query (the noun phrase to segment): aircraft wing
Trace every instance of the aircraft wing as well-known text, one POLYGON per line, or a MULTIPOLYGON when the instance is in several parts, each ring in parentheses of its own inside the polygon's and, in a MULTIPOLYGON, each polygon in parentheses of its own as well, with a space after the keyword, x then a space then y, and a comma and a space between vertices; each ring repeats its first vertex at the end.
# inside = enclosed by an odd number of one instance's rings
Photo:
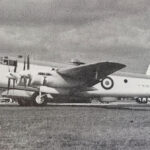
POLYGON ((107 76, 125 67, 126 67, 126 65, 118 63, 110 62, 99 62, 101 63, 87 64, 86 64, 70 68, 66 69, 59 69, 58 72, 60 74, 63 76, 65 76, 79 80, 90 82, 92 83, 90 84, 94 84, 93 81, 105 78, 107 76))

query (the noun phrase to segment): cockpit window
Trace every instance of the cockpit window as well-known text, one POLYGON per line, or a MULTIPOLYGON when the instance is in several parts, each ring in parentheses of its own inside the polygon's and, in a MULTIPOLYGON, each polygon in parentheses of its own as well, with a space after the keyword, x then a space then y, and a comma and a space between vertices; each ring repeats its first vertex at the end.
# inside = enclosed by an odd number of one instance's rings
POLYGON ((45 75, 45 73, 41 72, 39 72, 38 75, 45 75))
POLYGON ((0 64, 11 66, 17 66, 17 60, 10 59, 6 56, 4 57, 0 57, 0 64))
POLYGON ((47 76, 51 76, 51 74, 49 73, 39 72, 38 75, 47 76))

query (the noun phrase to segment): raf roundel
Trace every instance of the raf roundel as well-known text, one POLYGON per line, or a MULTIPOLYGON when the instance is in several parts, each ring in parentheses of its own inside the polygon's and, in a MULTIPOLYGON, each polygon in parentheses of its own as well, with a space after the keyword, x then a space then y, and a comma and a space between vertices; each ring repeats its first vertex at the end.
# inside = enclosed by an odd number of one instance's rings
POLYGON ((111 79, 113 78, 107 77, 101 81, 101 84, 103 88, 107 90, 111 89, 114 85, 114 81, 111 79))

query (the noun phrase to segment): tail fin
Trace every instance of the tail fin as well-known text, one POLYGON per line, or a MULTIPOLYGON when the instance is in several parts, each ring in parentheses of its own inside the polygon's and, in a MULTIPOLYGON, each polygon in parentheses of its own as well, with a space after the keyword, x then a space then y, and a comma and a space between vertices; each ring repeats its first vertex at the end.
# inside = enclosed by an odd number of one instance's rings
POLYGON ((146 75, 150 75, 150 65, 149 65, 146 72, 146 75))

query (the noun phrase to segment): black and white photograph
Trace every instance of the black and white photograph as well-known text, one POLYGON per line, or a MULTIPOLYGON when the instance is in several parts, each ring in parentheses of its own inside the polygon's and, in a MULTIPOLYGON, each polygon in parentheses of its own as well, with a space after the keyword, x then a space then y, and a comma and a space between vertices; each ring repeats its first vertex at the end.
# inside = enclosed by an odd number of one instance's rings
POLYGON ((0 150, 150 150, 150 0, 0 0, 0 150))

